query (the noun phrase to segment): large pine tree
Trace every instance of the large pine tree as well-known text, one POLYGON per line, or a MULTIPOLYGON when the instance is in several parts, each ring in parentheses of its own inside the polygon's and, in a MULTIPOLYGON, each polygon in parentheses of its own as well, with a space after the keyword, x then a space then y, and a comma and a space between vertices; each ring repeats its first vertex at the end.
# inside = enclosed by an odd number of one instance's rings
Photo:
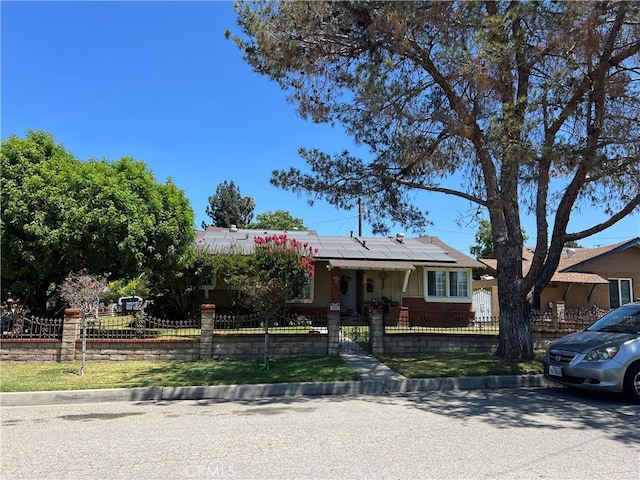
POLYGON ((418 227, 424 224, 424 205, 415 204, 416 191, 438 192, 468 200, 490 219, 500 294, 500 334, 497 355, 512 358, 530 357, 533 353, 528 296, 537 297, 556 269, 564 244, 598 233, 637 209, 640 202, 640 2, 422 1, 400 2, 289 2, 261 1, 236 4, 242 35, 231 35, 254 70, 280 83, 302 116, 321 122, 341 123, 357 142, 370 147, 371 159, 356 158, 346 151, 335 156, 311 149, 300 150, 308 168, 274 173, 273 184, 324 199, 339 207, 351 207, 357 198, 366 199, 374 226, 383 231, 386 219, 418 227), (536 215, 536 250, 530 270, 523 276, 521 261, 522 241, 521 212, 536 215), (568 231, 569 219, 584 207, 599 208, 610 217, 605 221, 580 231, 568 231))
MULTIPOLYGON (((212 220, 212 225, 214 226, 227 228, 234 224, 238 228, 247 228, 252 220, 255 206, 255 202, 253 198, 249 197, 242 197, 239 187, 232 181, 229 182, 225 181, 217 186, 215 194, 208 199, 209 204, 206 209, 206 213, 212 220)), ((206 222, 202 222, 202 228, 208 228, 206 222)))

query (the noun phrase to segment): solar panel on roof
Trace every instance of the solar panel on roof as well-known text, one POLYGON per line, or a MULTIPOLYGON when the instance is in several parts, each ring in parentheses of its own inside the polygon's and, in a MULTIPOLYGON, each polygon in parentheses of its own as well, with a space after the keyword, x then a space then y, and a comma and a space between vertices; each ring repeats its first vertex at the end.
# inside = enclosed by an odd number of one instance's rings
MULTIPOLYGON (((301 232, 287 232, 287 237, 295 239, 319 249, 318 258, 352 259, 382 261, 391 261, 395 260, 419 262, 450 262, 455 261, 446 251, 436 244, 424 243, 417 239, 404 238, 401 242, 394 238, 363 238, 331 236, 319 236, 315 233, 301 232)), ((249 254, 253 252, 255 237, 264 235, 262 231, 240 230, 234 233, 225 229, 217 231, 205 231, 202 237, 203 243, 208 246, 211 251, 224 251, 232 248, 240 253, 249 254)), ((268 234, 278 234, 283 232, 268 231, 268 234)))

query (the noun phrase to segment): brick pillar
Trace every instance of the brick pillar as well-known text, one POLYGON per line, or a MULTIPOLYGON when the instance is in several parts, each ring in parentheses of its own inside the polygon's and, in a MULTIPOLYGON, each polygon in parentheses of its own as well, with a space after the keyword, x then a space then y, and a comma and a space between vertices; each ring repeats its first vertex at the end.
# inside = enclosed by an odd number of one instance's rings
POLYGON ((328 343, 328 356, 338 356, 340 349, 340 311, 333 311, 329 310, 327 313, 328 343))
POLYGON ((370 331, 371 353, 374 355, 380 355, 384 354, 384 321, 382 309, 373 309, 370 313, 370 331))
POLYGON ((75 308, 65 309, 64 316, 64 320, 62 328, 62 333, 60 357, 60 362, 71 362, 75 361, 76 349, 76 341, 79 335, 82 319, 82 314, 80 310, 75 308))
POLYGON ((403 327, 407 328, 410 327, 409 318, 409 308, 407 307, 400 307, 400 311, 398 321, 398 327, 403 327))
POLYGON ((564 321, 565 311, 565 306, 564 301, 558 301, 553 304, 553 328, 559 328, 559 322, 564 321))
POLYGON ((213 337, 215 314, 215 305, 211 304, 203 304, 201 307, 201 326, 200 349, 200 359, 203 360, 212 358, 213 352, 213 337))

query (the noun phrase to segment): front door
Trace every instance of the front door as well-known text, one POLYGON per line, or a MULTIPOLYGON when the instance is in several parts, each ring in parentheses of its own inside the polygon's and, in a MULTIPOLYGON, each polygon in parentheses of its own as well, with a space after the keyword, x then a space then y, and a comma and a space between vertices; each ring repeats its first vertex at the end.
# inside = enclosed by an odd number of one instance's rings
POLYGON ((357 312, 357 307, 356 303, 357 297, 357 285, 356 270, 343 270, 339 281, 340 295, 340 303, 342 312, 352 314, 357 312))

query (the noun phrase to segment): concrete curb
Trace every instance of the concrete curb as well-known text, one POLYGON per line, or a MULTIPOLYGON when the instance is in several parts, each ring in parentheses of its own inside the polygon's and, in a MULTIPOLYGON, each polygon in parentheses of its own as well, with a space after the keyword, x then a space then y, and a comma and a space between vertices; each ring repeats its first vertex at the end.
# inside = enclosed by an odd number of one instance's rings
POLYGON ((541 375, 516 375, 512 376, 499 376, 386 380, 369 380, 359 381, 291 383, 239 385, 172 387, 149 387, 124 389, 86 390, 35 392, 8 392, 0 393, 0 406, 21 406, 58 405, 80 403, 164 401, 187 400, 247 400, 274 397, 368 395, 381 395, 397 393, 410 393, 451 390, 473 390, 511 388, 547 387, 553 385, 541 375))

